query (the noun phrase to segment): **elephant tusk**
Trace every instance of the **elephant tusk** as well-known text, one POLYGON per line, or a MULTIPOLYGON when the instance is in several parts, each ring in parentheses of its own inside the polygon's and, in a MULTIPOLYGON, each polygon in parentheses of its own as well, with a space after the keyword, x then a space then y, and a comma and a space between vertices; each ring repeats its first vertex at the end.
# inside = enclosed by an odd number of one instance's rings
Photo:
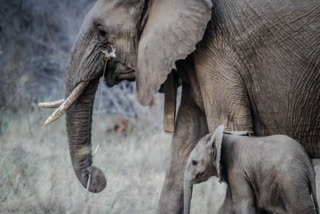
MULTIPOLYGON (((46 108, 57 108, 47 119, 44 124, 45 125, 51 124, 52 123, 63 115, 72 105, 82 94, 89 82, 88 81, 85 81, 81 82, 65 100, 60 100, 51 102, 43 103, 39 103, 39 107, 46 108)), ((108 61, 112 58, 116 58, 116 49, 112 47, 111 48, 111 52, 107 51, 109 50, 102 51, 105 60, 108 61)))
POLYGON ((62 116, 72 105, 82 94, 89 83, 89 81, 85 81, 80 83, 76 86, 76 87, 72 92, 58 108, 51 114, 45 122, 44 125, 47 125, 53 122, 62 116))
POLYGON ((58 100, 49 102, 46 102, 38 103, 38 106, 42 108, 57 108, 61 106, 64 102, 65 100, 63 99, 58 100))

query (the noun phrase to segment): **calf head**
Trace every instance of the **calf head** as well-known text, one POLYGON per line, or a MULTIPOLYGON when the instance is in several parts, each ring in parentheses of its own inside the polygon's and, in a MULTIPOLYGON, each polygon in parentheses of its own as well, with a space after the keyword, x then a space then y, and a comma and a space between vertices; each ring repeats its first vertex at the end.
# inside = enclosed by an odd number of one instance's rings
POLYGON ((214 133, 211 133, 203 137, 198 143, 190 154, 186 165, 184 177, 184 213, 186 214, 190 212, 190 205, 192 194, 192 188, 193 184, 200 183, 207 180, 212 176, 218 176, 221 180, 220 169, 221 148, 224 128, 223 124, 216 129, 214 133))

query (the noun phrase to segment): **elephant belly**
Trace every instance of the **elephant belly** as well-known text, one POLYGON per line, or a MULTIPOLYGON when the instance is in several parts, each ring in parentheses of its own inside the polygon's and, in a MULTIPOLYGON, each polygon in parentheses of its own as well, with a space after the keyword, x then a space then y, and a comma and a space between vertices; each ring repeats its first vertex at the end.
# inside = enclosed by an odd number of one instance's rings
POLYGON ((314 30, 320 28, 319 11, 312 8, 320 7, 320 1, 305 0, 303 5, 298 0, 294 0, 295 4, 288 0, 279 1, 273 0, 267 2, 278 7, 257 7, 253 4, 264 4, 262 0, 243 3, 243 1, 216 1, 215 14, 221 22, 218 28, 213 21, 208 25, 208 29, 201 46, 195 53, 195 67, 210 131, 223 123, 229 130, 248 130, 252 128, 255 135, 263 136, 278 134, 287 135, 295 139, 305 147, 309 155, 314 158, 320 158, 320 92, 319 88, 320 78, 320 37, 314 36, 320 34, 314 30), (218 10, 221 8, 237 8, 239 13, 226 14, 226 10, 218 10), (307 24, 313 27, 302 27, 307 24), (277 16, 285 13, 285 17, 277 16), (263 19, 258 15, 263 13, 263 19), (256 10, 247 10, 251 7, 256 10), (287 5, 294 5, 288 8, 287 5))
MULTIPOLYGON (((243 4, 243 1, 219 1, 225 8, 229 4, 243 12, 235 13, 233 19, 222 13, 225 21, 220 24, 221 30, 221 37, 228 35, 232 50, 223 52, 217 49, 224 61, 229 61, 240 75, 246 90, 250 104, 254 133, 261 136, 279 134, 287 135, 295 139, 305 147, 310 156, 320 158, 320 92, 319 88, 320 78, 320 41, 319 32, 314 30, 320 28, 319 10, 313 10, 320 7, 320 1, 306 0, 301 5, 299 0, 271 0, 267 2, 270 7, 256 7, 256 4, 265 5, 263 0, 257 0, 243 4), (241 23, 241 29, 235 23, 241 23), (246 10, 250 7, 254 10, 246 10)), ((219 46, 218 42, 224 39, 220 39, 214 46, 219 46)), ((227 47, 221 41, 220 46, 227 47)))
MULTIPOLYGON (((252 112, 254 132, 258 135, 263 136, 277 134, 282 134, 287 135, 295 139, 303 145, 311 157, 320 157, 320 93, 319 89, 320 77, 320 42, 319 37, 313 37, 314 33, 311 29, 295 32, 292 28, 286 30, 288 20, 278 20, 271 16, 274 11, 265 11, 266 15, 271 17, 264 17, 272 23, 277 23, 278 29, 271 26, 257 24, 257 28, 249 34, 247 38, 235 44, 237 53, 241 57, 238 70, 246 86, 252 112), (266 36, 263 32, 265 31, 271 32, 266 36), (282 39, 291 34, 290 39, 282 39), (252 43, 253 37, 256 43, 252 43), (311 36, 312 39, 306 39, 311 36)), ((295 12, 290 11, 289 19, 295 20, 301 11, 310 12, 310 16, 316 15, 317 12, 310 11, 306 8, 297 8, 295 12)), ((320 30, 320 19, 314 19, 312 24, 320 30)), ((307 18, 300 14, 301 18, 299 21, 304 22, 307 18)), ((316 6, 320 6, 319 1, 316 6)))

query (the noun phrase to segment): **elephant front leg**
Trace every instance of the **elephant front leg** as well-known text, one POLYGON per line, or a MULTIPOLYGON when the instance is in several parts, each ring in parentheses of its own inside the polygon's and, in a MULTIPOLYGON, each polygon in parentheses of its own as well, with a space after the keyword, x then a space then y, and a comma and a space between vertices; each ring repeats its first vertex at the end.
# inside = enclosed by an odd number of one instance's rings
POLYGON ((217 213, 220 214, 234 214, 233 209, 231 193, 231 191, 229 187, 227 187, 226 195, 224 201, 222 205, 219 209, 217 213))
POLYGON ((160 198, 158 210, 158 214, 180 214, 183 210, 183 188, 184 170, 187 159, 191 151, 202 136, 208 132, 206 120, 204 113, 198 108, 194 101, 190 96, 190 88, 187 86, 183 86, 181 105, 178 112, 174 136, 173 137, 171 147, 171 161, 166 173, 166 176, 160 198))
POLYGON ((229 175, 233 177, 229 180, 230 184, 230 188, 232 197, 232 203, 233 209, 235 214, 257 214, 256 210, 253 192, 249 183, 241 176, 236 174, 237 175, 229 175))

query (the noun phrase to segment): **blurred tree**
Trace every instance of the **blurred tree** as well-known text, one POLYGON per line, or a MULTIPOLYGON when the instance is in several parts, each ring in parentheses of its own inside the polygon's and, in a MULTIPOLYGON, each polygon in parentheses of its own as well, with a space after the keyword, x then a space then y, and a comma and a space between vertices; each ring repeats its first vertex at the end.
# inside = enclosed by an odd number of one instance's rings
POLYGON ((63 79, 68 57, 68 53, 71 48, 72 42, 76 35, 82 20, 94 1, 92 0, 82 0, 78 1, 66 0, 55 1, 45 0, 13 0, 9 1, 5 0, 0 0, 0 13, 1 17, 0 21, 0 102, 1 110, 10 109, 15 112, 22 105, 34 98, 39 98, 61 96, 63 92, 63 79))

